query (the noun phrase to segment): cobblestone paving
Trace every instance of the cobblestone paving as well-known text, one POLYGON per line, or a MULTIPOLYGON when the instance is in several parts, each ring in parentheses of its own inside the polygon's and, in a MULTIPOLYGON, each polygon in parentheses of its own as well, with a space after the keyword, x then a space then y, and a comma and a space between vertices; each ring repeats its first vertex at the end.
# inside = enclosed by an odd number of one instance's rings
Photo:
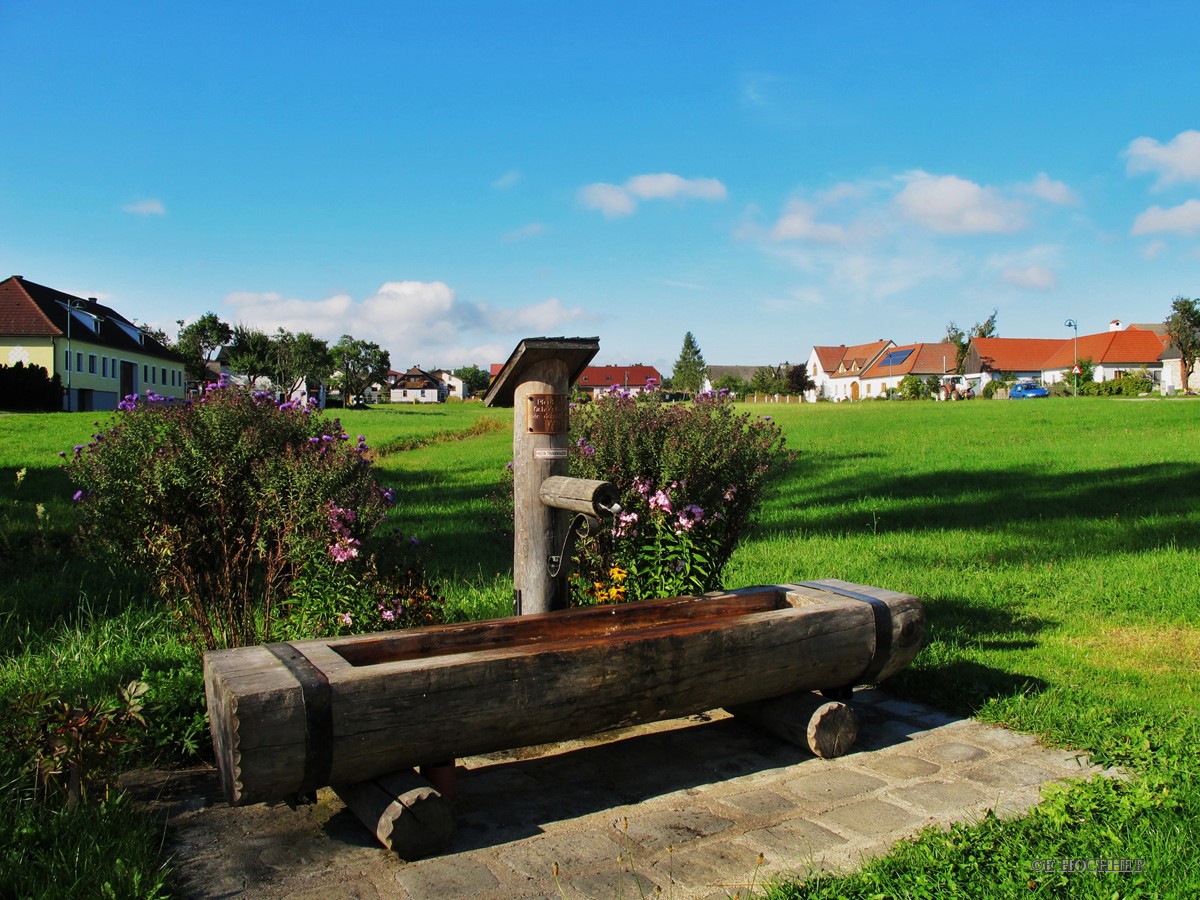
POLYGON ((1001 815, 1020 814, 1037 802, 1044 782, 1088 776, 1100 770, 1075 753, 1042 747, 1033 737, 944 714, 870 690, 854 695, 862 727, 853 753, 835 760, 821 760, 719 711, 627 730, 620 735, 459 760, 458 830, 448 853, 407 864, 381 848, 331 791, 321 791, 317 804, 292 809, 282 804, 233 809, 213 800, 215 775, 202 775, 209 795, 164 793, 182 891, 187 897, 340 898, 600 898, 652 896, 655 886, 671 898, 725 898, 767 878, 855 866, 926 825, 975 820, 989 807, 1001 815))

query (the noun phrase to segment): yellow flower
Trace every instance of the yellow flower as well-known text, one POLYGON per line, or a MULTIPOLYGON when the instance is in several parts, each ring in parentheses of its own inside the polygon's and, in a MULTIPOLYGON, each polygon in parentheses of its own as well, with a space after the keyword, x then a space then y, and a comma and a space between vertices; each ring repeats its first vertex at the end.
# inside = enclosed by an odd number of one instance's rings
POLYGON ((626 579, 628 573, 618 566, 614 566, 609 570, 609 574, 613 581, 619 583, 626 579))

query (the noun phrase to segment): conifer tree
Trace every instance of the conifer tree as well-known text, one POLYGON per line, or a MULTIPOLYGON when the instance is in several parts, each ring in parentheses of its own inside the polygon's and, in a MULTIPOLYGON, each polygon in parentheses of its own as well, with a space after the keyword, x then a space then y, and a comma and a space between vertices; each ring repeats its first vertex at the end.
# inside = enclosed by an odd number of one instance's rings
POLYGON ((671 380, 673 389, 694 394, 700 391, 707 376, 707 367, 700 349, 691 331, 685 334, 679 358, 675 362, 671 380))

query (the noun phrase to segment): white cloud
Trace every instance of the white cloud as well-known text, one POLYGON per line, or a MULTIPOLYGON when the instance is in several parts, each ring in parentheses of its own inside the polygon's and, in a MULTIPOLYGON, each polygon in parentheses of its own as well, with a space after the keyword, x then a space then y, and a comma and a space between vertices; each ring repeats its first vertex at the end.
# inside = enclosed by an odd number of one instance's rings
POLYGON ((160 200, 152 198, 148 198, 142 200, 129 203, 122 206, 122 211, 130 214, 142 216, 166 216, 166 211, 165 206, 160 200))
POLYGON ((1146 260, 1155 260, 1166 248, 1166 243, 1162 240, 1154 240, 1144 247, 1141 254, 1146 260))
POLYGON ((632 214, 636 209, 637 204, 628 191, 619 186, 607 183, 593 183, 580 189, 578 196, 579 200, 585 207, 599 211, 607 218, 614 218, 632 214))
POLYGON ((1076 206, 1080 204, 1079 196, 1063 182, 1051 179, 1046 173, 1042 172, 1030 183, 1018 186, 1020 191, 1056 205, 1065 206, 1076 206))
POLYGON ((1200 181, 1200 131, 1188 130, 1182 132, 1165 145, 1151 138, 1140 137, 1131 142, 1124 154, 1127 158, 1127 172, 1131 175, 1145 173, 1158 174, 1158 179, 1154 187, 1160 188, 1179 182, 1200 181))
POLYGON ((513 187, 520 181, 522 176, 519 170, 514 169, 506 172, 493 181, 491 185, 494 189, 501 190, 507 190, 513 187))
POLYGON ((806 201, 796 199, 789 202, 783 213, 770 232, 770 238, 776 241, 795 240, 807 240, 825 243, 842 243, 847 239, 846 230, 839 225, 816 222, 817 209, 806 201))
POLYGON ((1049 291, 1057 287, 1057 278, 1053 270, 1046 266, 1040 265, 1034 265, 1022 268, 1011 267, 1003 270, 1002 277, 1005 282, 1023 289, 1037 291, 1049 291))
POLYGON ((1156 205, 1139 214, 1135 220, 1131 233, 1137 235, 1171 232, 1187 235, 1200 233, 1200 200, 1192 199, 1174 207, 1164 209, 1156 205))
POLYGON ((1002 197, 998 191, 952 175, 938 176, 919 171, 904 176, 905 186, 896 197, 896 202, 905 216, 939 234, 956 235, 988 233, 1012 233, 1025 226, 1020 205, 1002 197))
POLYGON ((725 187, 718 179, 706 178, 686 179, 671 173, 657 173, 634 176, 625 182, 625 187, 632 195, 641 199, 657 199, 692 198, 718 200, 725 199, 727 192, 725 187))
POLYGON ((506 243, 511 243, 529 239, 540 235, 544 233, 546 229, 545 224, 538 222, 533 222, 505 233, 501 239, 506 243))
POLYGON ((376 342, 390 353, 393 368, 400 369, 413 365, 434 366, 483 365, 504 360, 518 340, 532 333, 552 333, 572 323, 590 319, 579 307, 566 307, 557 297, 517 307, 495 307, 464 301, 444 282, 398 281, 384 283, 370 296, 358 302, 343 292, 322 300, 293 299, 277 293, 231 293, 224 301, 235 313, 229 318, 273 333, 280 326, 294 332, 307 331, 332 342, 344 333, 376 342))
POLYGON ((728 195, 725 186, 719 180, 710 178, 698 178, 688 179, 672 173, 655 173, 633 176, 622 185, 601 182, 587 185, 579 190, 578 199, 585 207, 599 211, 608 219, 632 214, 636 210, 639 200, 668 199, 690 199, 723 200, 728 195))

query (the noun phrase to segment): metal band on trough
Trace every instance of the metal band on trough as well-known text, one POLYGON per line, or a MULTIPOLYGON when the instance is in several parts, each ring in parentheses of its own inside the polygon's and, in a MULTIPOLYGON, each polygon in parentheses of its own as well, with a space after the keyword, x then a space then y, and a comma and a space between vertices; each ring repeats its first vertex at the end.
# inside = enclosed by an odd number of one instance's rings
POLYGON ((284 664, 300 684, 305 717, 305 758, 302 784, 298 793, 309 792, 328 784, 333 762, 333 733, 332 693, 327 676, 296 648, 286 642, 266 645, 267 649, 284 664))
POLYGON ((800 586, 812 588, 868 603, 873 611, 876 639, 872 655, 867 667, 857 681, 859 683, 872 683, 888 662, 891 653, 893 625, 891 611, 887 604, 878 598, 844 588, 817 581, 799 583, 800 586))

